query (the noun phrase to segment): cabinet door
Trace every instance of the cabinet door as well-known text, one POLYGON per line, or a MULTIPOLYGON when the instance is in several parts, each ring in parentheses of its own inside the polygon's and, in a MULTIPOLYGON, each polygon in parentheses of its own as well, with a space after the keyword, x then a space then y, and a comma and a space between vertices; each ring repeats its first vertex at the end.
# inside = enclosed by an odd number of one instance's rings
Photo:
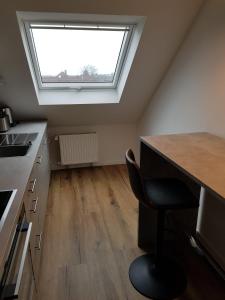
POLYGON ((43 232, 45 218, 47 205, 48 194, 50 178, 49 160, 48 145, 46 135, 44 135, 43 141, 40 147, 39 152, 36 159, 37 169, 38 185, 37 190, 38 188, 39 206, 39 229, 40 233, 43 232))
POLYGON ((33 265, 33 270, 34 270, 36 286, 38 286, 39 277, 40 263, 41 254, 42 246, 42 233, 37 233, 34 238, 33 251, 32 257, 33 265))
POLYGON ((36 164, 35 164, 32 170, 27 186, 26 192, 24 198, 26 217, 29 222, 32 222, 32 230, 30 240, 31 253, 34 270, 35 279, 37 278, 38 274, 37 270, 35 266, 36 264, 35 260, 36 258, 36 254, 35 254, 37 246, 37 237, 39 234, 39 217, 38 219, 40 207, 39 206, 39 199, 37 185, 38 187, 38 181, 36 164))
POLYGON ((37 228, 34 243, 34 255, 33 253, 34 261, 34 268, 36 275, 36 282, 38 282, 38 278, 40 266, 41 253, 42 251, 43 235, 45 216, 46 212, 48 195, 50 176, 49 161, 48 146, 46 136, 45 134, 44 136, 37 155, 36 162, 37 187, 38 203, 37 228))
POLYGON ((34 200, 36 199, 37 195, 37 180, 36 167, 36 163, 33 167, 32 171, 27 184, 26 191, 24 196, 24 200, 25 210, 26 216, 29 221, 33 217, 33 213, 32 210, 35 209, 35 205, 34 200))
POLYGON ((23 275, 20 287, 18 299, 23 300, 32 300, 34 293, 36 293, 35 290, 34 278, 33 276, 32 265, 30 253, 29 251, 26 257, 23 273, 23 275))
POLYGON ((42 246, 42 240, 44 225, 47 203, 50 176, 49 163, 48 146, 47 142, 46 135, 44 135, 31 173, 26 192, 24 198, 25 207, 27 220, 33 224, 32 228, 32 232, 30 241, 32 261, 35 279, 36 284, 38 284, 39 271, 40 267, 40 262, 42 246))

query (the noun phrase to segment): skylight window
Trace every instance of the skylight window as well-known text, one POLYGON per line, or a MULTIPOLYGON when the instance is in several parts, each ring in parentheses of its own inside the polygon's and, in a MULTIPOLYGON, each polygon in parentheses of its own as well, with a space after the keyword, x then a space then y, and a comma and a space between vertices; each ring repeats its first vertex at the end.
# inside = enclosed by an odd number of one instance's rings
POLYGON ((128 77, 142 34, 146 17, 142 16, 112 15, 82 14, 46 12, 27 12, 17 11, 18 22, 31 76, 39 105, 103 104, 116 103, 120 103, 128 77))
POLYGON ((26 22, 25 26, 37 80, 39 88, 72 88, 76 89, 89 88, 112 88, 116 87, 125 59, 133 26, 129 25, 82 24, 78 23, 71 24, 34 22, 26 22))

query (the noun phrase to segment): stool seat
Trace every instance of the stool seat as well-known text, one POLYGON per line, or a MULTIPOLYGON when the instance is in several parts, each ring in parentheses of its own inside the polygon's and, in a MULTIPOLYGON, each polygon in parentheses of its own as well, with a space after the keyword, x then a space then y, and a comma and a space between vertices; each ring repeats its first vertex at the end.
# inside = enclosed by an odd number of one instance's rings
POLYGON ((145 192, 146 204, 149 202, 149 205, 156 209, 161 209, 165 210, 172 209, 177 209, 194 208, 198 207, 198 202, 197 200, 187 186, 181 181, 177 179, 169 178, 164 178, 160 179, 143 179, 143 187, 145 192))

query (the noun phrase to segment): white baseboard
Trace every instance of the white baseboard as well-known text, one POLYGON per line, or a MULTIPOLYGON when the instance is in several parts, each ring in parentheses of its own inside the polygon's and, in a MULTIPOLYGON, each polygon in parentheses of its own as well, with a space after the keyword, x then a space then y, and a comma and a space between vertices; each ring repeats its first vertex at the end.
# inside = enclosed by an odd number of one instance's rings
POLYGON ((99 162, 91 164, 85 164, 69 165, 55 165, 51 166, 51 170, 53 171, 58 170, 68 169, 77 168, 81 168, 93 166, 101 166, 112 165, 116 165, 125 164, 125 161, 123 160, 114 160, 116 161, 111 161, 99 162))
POLYGON ((116 165, 125 164, 125 160, 116 160, 114 161, 107 161, 93 164, 94 166, 98 166, 111 165, 116 165))

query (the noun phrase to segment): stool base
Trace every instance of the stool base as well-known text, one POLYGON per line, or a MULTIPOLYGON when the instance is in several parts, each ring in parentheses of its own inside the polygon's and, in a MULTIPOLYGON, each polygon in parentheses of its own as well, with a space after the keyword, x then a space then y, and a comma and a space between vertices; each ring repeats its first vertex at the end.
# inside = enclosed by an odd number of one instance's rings
POLYGON ((129 270, 129 275, 131 283, 138 292, 147 297, 156 300, 171 300, 177 297, 183 293, 186 287, 187 283, 186 277, 181 267, 174 261, 164 257, 160 258, 160 262, 156 263, 156 259, 154 255, 146 254, 135 259, 131 264, 129 270))

